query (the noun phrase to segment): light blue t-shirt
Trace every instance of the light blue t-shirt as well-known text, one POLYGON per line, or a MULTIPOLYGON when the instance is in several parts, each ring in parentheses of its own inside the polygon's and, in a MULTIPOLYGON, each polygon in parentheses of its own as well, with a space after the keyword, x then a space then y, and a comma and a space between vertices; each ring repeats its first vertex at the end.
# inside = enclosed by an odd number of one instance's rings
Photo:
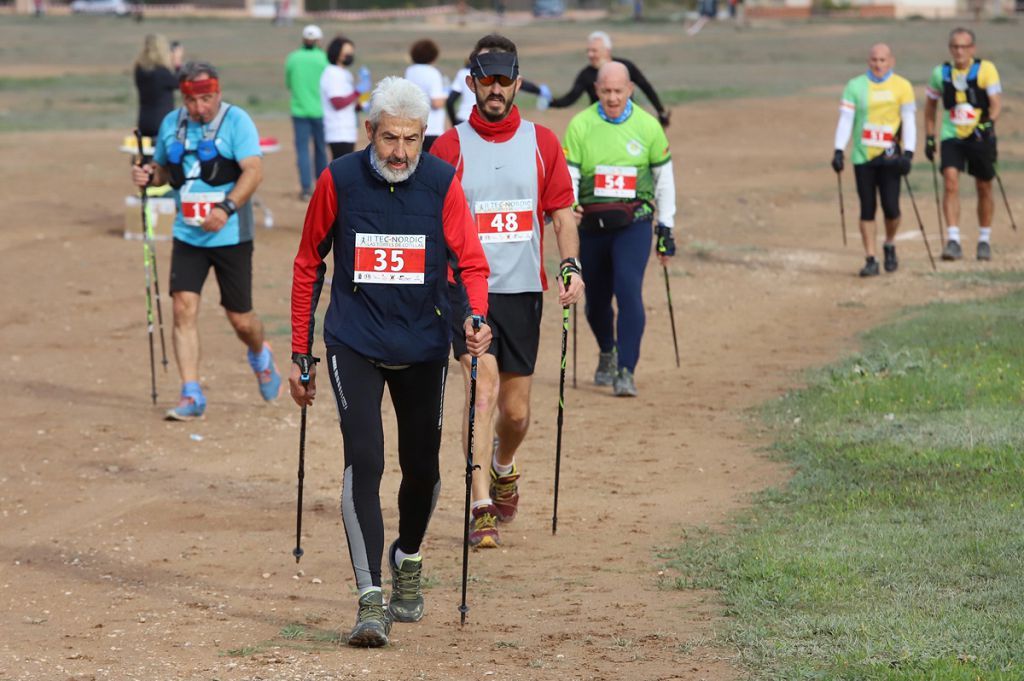
MULTIPOLYGON (((173 229, 174 238, 198 247, 214 247, 235 245, 253 240, 253 216, 251 200, 240 207, 219 232, 204 232, 200 227, 187 224, 186 219, 196 222, 213 199, 222 200, 234 186, 234 182, 213 187, 199 179, 200 169, 196 150, 208 127, 188 119, 186 125, 185 154, 183 160, 186 182, 175 194, 177 211, 173 229), (183 199, 188 205, 183 209, 183 199), (197 217, 196 205, 200 206, 197 217)), ((253 156, 261 156, 258 132, 250 116, 238 106, 231 106, 226 113, 214 140, 220 156, 238 161, 253 156)), ((176 140, 179 109, 168 114, 161 123, 154 155, 154 162, 166 167, 168 163, 167 150, 176 140)))

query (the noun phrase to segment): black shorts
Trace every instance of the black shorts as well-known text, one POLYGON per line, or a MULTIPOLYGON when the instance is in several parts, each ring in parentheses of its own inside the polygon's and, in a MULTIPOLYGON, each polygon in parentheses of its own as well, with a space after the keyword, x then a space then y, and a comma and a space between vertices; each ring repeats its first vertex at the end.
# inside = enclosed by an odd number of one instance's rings
POLYGON ((245 313, 252 310, 252 265, 253 241, 248 241, 237 245, 207 248, 194 246, 176 238, 173 243, 169 292, 184 291, 200 293, 212 265, 221 293, 221 305, 230 312, 245 313))
POLYGON ((995 167, 996 153, 995 140, 982 141, 969 138, 967 139, 949 139, 941 141, 941 170, 952 167, 962 172, 966 169, 967 173, 981 181, 991 181, 995 175, 995 167))
MULTIPOLYGON (((488 321, 493 337, 488 353, 496 357, 499 371, 523 375, 533 375, 538 352, 543 302, 542 293, 537 292, 511 294, 495 293, 489 294, 488 307, 488 321)), ((464 327, 465 320, 461 314, 454 314, 452 322, 453 340, 452 344, 454 357, 458 359, 467 354, 464 327)), ((467 308, 464 288, 449 286, 453 310, 463 310, 467 308)))
POLYGON ((899 170, 899 164, 893 159, 887 159, 883 154, 866 163, 854 165, 854 171, 857 191, 860 201, 860 221, 874 221, 877 209, 877 198, 880 198, 884 216, 888 219, 895 219, 900 217, 899 197, 901 176, 899 170))

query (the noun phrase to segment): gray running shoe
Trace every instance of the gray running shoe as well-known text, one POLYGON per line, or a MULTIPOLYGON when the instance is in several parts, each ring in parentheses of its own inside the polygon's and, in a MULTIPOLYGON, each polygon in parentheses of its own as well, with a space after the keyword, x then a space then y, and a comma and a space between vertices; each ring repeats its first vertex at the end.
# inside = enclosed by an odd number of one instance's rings
POLYGON ((388 553, 392 580, 392 590, 388 607, 388 612, 392 619, 396 621, 409 623, 418 621, 422 618, 424 609, 424 602, 421 577, 422 565, 422 558, 416 560, 404 559, 401 566, 397 566, 395 562, 396 541, 392 543, 388 553))
POLYGON ((960 243, 950 239, 946 244, 941 255, 942 260, 950 261, 962 259, 962 249, 960 243))
POLYGON ((348 638, 348 645, 355 647, 382 647, 387 645, 389 641, 388 636, 391 626, 391 621, 386 612, 383 603, 383 594, 377 590, 366 593, 359 600, 359 606, 356 623, 348 638))
POLYGON ((980 261, 991 261, 991 248, 989 242, 978 241, 976 259, 980 261))
POLYGON ((628 369, 623 368, 619 370, 614 381, 613 390, 614 396, 618 396, 633 397, 637 396, 637 390, 633 375, 628 369))
POLYGON ((617 371, 617 352, 614 348, 611 352, 605 353, 599 353, 599 362, 594 377, 594 384, 603 386, 613 385, 617 371))

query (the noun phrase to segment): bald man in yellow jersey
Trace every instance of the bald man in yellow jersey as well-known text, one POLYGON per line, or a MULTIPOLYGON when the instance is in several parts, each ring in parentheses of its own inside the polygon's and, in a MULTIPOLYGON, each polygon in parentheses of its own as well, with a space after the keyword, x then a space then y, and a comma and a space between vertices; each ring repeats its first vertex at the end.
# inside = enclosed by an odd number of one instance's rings
POLYGON ((910 172, 916 140, 915 104, 913 91, 909 81, 893 72, 895 60, 889 45, 879 43, 870 48, 867 72, 849 81, 843 93, 835 139, 832 167, 838 174, 844 167, 844 149, 853 135, 852 159, 860 205, 860 229, 866 256, 866 263, 859 273, 862 278, 880 274, 876 253, 876 196, 880 197, 885 220, 884 267, 887 272, 894 272, 898 267, 894 239, 900 223, 899 193, 901 177, 910 172))
POLYGON ((995 165, 997 154, 994 125, 1001 112, 1001 85, 998 73, 991 61, 975 58, 975 35, 970 29, 956 28, 949 35, 949 45, 952 61, 935 67, 926 91, 927 97, 925 112, 926 156, 933 162, 935 151, 935 120, 940 100, 946 112, 942 117, 941 138, 941 167, 944 183, 943 213, 947 224, 947 241, 942 254, 943 261, 963 258, 958 224, 960 219, 959 176, 965 170, 975 178, 978 202, 979 239, 976 254, 977 260, 991 260, 990 234, 994 209, 992 181, 996 174, 995 165))

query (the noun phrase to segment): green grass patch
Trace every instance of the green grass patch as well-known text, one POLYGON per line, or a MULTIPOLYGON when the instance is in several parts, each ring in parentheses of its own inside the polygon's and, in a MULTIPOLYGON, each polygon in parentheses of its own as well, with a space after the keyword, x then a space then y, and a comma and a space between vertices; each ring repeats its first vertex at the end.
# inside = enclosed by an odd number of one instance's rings
POLYGON ((757 506, 739 518, 737 531, 725 537, 699 528, 688 530, 681 547, 661 554, 678 576, 664 584, 668 589, 714 588, 721 592, 729 619, 719 638, 734 649, 755 679, 845 679, 891 681, 1024 679, 1024 485, 1024 433, 1019 424, 1024 395, 1024 292, 1018 291, 1002 298, 958 304, 935 304, 906 313, 902 320, 865 335, 863 352, 813 374, 809 387, 766 406, 763 414, 777 435, 773 453, 793 465, 795 475, 786 487, 762 493, 757 506))

